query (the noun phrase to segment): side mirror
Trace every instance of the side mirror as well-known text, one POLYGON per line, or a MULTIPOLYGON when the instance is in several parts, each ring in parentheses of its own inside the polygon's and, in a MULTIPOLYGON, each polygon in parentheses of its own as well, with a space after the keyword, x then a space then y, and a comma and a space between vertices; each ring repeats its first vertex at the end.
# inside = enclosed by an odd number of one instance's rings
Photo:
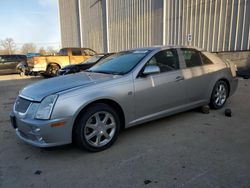
POLYGON ((143 75, 147 76, 146 75, 154 74, 159 73, 160 73, 160 68, 156 65, 148 65, 144 68, 143 75))

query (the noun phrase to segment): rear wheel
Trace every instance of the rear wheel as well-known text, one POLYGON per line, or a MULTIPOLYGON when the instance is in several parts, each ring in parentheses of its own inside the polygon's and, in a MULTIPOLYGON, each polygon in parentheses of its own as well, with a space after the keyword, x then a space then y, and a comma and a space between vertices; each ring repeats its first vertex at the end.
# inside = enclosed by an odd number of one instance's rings
POLYGON ((25 76, 25 72, 21 71, 19 74, 21 77, 24 76, 25 76))
POLYGON ((76 122, 74 133, 73 137, 75 142, 79 147, 87 150, 92 152, 96 152, 104 150, 111 146, 117 138, 120 130, 120 121, 119 117, 114 109, 108 105, 102 103, 98 103, 93 105, 85 111, 82 115, 76 122))
POLYGON ((47 68, 46 72, 46 76, 50 77, 54 77, 57 76, 57 73, 60 68, 58 65, 54 64, 50 64, 47 68))
POLYGON ((228 86, 226 82, 222 80, 221 80, 217 82, 214 87, 211 98, 210 102, 210 106, 215 109, 219 109, 223 107, 226 102, 228 95, 229 89, 228 91, 228 86))

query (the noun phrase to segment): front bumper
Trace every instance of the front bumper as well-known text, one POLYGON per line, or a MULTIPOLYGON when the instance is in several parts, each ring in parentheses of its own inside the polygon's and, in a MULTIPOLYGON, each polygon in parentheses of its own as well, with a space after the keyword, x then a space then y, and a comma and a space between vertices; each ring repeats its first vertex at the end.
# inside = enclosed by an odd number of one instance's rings
POLYGON ((12 112, 10 116, 13 127, 15 128, 17 137, 23 141, 34 146, 39 147, 50 147, 68 144, 72 141, 71 137, 72 133, 71 119, 69 118, 58 119, 52 120, 46 120, 26 119, 22 119, 12 112), (60 126, 53 127, 52 125, 58 122, 65 122, 64 125, 60 126))
POLYGON ((45 72, 47 67, 47 65, 41 64, 36 64, 28 63, 28 66, 31 73, 36 72, 45 72))
POLYGON ((46 67, 40 66, 35 66, 29 69, 33 72, 45 72, 46 71, 46 67))

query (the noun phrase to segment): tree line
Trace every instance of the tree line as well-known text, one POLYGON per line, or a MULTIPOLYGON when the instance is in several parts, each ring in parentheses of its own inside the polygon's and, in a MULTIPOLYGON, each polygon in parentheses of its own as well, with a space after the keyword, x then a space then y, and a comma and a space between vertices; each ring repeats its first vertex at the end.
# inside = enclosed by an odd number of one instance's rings
POLYGON ((53 55, 57 53, 59 51, 50 46, 46 48, 43 47, 37 48, 36 44, 32 43, 26 43, 21 46, 21 48, 18 48, 16 43, 15 42, 12 38, 7 38, 3 40, 0 40, 0 55, 4 55, 19 54, 24 54, 24 55, 28 53, 39 53, 43 55, 53 55))

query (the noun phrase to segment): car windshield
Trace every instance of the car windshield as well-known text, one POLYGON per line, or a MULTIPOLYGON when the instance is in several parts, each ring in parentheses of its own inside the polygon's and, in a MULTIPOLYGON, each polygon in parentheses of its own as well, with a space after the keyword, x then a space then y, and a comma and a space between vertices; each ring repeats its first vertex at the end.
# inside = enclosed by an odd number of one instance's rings
POLYGON ((118 53, 110 56, 102 60, 91 68, 86 71, 94 72, 112 74, 117 74, 121 75, 125 74, 129 72, 150 52, 149 50, 134 50, 132 51, 127 51, 118 53))
POLYGON ((90 64, 95 63, 103 57, 105 55, 98 55, 94 56, 90 58, 89 58, 81 63, 82 64, 90 64))

